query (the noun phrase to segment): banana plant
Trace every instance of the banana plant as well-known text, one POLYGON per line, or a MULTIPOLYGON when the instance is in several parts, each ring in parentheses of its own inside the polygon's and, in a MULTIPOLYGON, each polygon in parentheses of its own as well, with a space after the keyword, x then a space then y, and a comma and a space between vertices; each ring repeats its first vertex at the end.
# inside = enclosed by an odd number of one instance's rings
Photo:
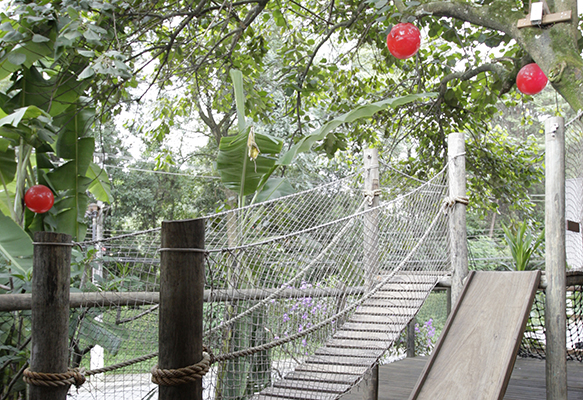
POLYGON ((251 202, 264 201, 293 193, 293 189, 285 178, 275 178, 271 176, 278 168, 292 165, 298 154, 310 151, 316 143, 325 140, 335 134, 335 130, 343 124, 354 122, 363 118, 369 118, 378 112, 408 104, 412 102, 430 97, 435 97, 436 93, 427 93, 413 94, 384 100, 360 106, 327 122, 317 129, 302 138, 287 151, 280 155, 283 142, 279 139, 267 135, 255 134, 252 128, 246 125, 242 73, 237 70, 231 70, 231 77, 233 81, 238 121, 238 135, 223 137, 220 142, 217 160, 217 169, 224 185, 237 193, 240 207, 244 205, 246 196, 253 195, 251 202))

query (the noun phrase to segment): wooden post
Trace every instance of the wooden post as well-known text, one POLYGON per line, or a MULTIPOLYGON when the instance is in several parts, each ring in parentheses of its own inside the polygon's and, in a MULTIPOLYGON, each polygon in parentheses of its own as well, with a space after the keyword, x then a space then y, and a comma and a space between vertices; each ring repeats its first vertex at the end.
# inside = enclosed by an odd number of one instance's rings
MULTIPOLYGON (((364 256, 363 265, 364 263, 365 283, 366 289, 369 290, 373 287, 376 274, 378 273, 379 263, 378 242, 379 238, 378 215, 378 210, 373 210, 365 213, 364 224, 364 239, 363 244, 364 256)), ((365 195, 370 201, 365 204, 365 210, 370 210, 379 206, 379 197, 378 190, 380 186, 379 179, 379 171, 378 150, 375 148, 367 148, 364 152, 364 160, 365 178, 364 185, 365 195)), ((375 364, 369 372, 364 376, 365 387, 363 394, 363 400, 378 400, 378 364, 375 364)))
POLYGON ((545 258, 547 283, 545 313, 546 341, 546 372, 547 400, 567 399, 566 335, 566 278, 565 221, 565 155, 564 122, 563 117, 553 117, 546 120, 545 125, 545 139, 546 144, 545 157, 545 241, 546 253, 545 258))
MULTIPOLYGON (((92 283, 99 285, 101 285, 104 277, 103 274, 103 243, 98 240, 103 240, 103 229, 104 221, 103 202, 99 201, 95 205, 95 211, 92 212, 92 240, 96 241, 95 246, 96 251, 95 256, 95 266, 92 270, 92 283)), ((90 368, 95 369, 104 368, 104 348, 99 345, 95 345, 90 351, 90 368)), ((94 318, 99 322, 103 322, 103 315, 100 314, 94 318)), ((100 379, 105 376, 102 374, 98 374, 95 378, 100 379)))
MULTIPOLYGON (((177 369, 196 364, 202 360, 203 312, 203 299, 205 275, 205 257, 203 252, 191 249, 204 249, 205 224, 203 219, 162 222, 161 239, 160 292, 159 323, 159 353, 158 366, 162 369, 177 369)), ((202 400, 202 379, 192 383, 174 386, 159 386, 159 400, 202 400)))
MULTIPOLYGON (((71 236, 65 234, 50 232, 35 232, 34 237, 34 250, 32 284, 32 316, 31 320, 32 328, 30 372, 56 373, 64 373, 68 371, 69 351, 69 290, 70 286, 71 236)), ((52 387, 29 385, 29 400, 66 400, 69 387, 65 386, 52 387)))
MULTIPOLYGON (((373 210, 365 213, 364 228, 364 240, 363 244, 364 256, 365 281, 365 285, 369 290, 374 284, 375 276, 378 270, 379 257, 378 248, 379 235, 378 218, 379 214, 378 210, 373 210)), ((378 207, 380 201, 378 191, 379 187, 379 170, 378 151, 374 148, 367 148, 364 153, 364 164, 365 174, 364 189, 366 197, 370 200, 365 205, 365 210, 369 210, 378 207)))
POLYGON ((415 344, 416 334, 415 327, 417 322, 416 317, 412 317, 414 318, 408 323, 407 328, 407 358, 411 358, 416 356, 416 348, 415 344))
MULTIPOLYGON (((468 273, 468 258, 467 243, 466 220, 466 205, 456 201, 449 213, 450 255, 452 266, 452 276, 451 299, 452 304, 455 304, 462 291, 464 280, 468 273)), ((448 141, 448 157, 449 165, 448 169, 449 187, 449 195, 452 200, 466 197, 465 141, 464 134, 460 132, 449 134, 448 141)))

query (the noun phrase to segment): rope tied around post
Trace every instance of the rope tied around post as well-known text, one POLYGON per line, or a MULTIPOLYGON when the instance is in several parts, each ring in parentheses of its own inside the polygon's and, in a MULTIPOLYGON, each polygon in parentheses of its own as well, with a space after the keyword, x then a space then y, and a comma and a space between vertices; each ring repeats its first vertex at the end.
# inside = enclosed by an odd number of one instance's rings
POLYGON ((203 351, 203 359, 194 365, 176 369, 162 369, 158 368, 158 365, 154 366, 151 371, 152 375, 152 382, 158 385, 165 386, 175 386, 193 382, 203 377, 209 370, 212 363, 211 356, 207 351, 203 351))
POLYGON ((446 197, 443 201, 443 209, 444 213, 447 213, 447 210, 454 207, 456 203, 459 203, 465 205, 469 205, 469 197, 465 196, 449 196, 451 197, 446 197))
POLYGON ((363 190, 363 195, 368 202, 368 205, 371 206, 373 205, 374 199, 376 196, 380 196, 382 193, 381 189, 378 189, 374 190, 363 190))
POLYGON ((70 368, 66 373, 47 373, 30 371, 29 367, 23 371, 23 378, 24 382, 30 385, 37 386, 54 387, 75 385, 78 389, 86 381, 84 368, 70 368))

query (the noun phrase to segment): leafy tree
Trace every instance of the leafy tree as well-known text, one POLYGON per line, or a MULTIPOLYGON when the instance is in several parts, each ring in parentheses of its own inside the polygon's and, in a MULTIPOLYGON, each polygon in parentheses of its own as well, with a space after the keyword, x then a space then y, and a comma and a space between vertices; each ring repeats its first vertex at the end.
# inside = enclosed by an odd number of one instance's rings
MULTIPOLYGON (((2 161, 0 165, 3 191, 1 208, 3 213, 10 216, 18 225, 30 232, 41 230, 55 230, 71 234, 75 239, 82 240, 86 231, 84 219, 90 189, 100 200, 109 201, 107 183, 102 170, 93 162, 94 140, 91 129, 95 116, 95 109, 86 96, 93 91, 90 81, 78 81, 90 59, 95 58, 92 47, 98 47, 104 30, 98 24, 84 17, 82 5, 59 6, 46 2, 17 2, 11 14, 2 14, 0 73, 4 88, 0 101, 0 134, 2 161), (52 189, 56 198, 54 207, 47 213, 36 215, 22 208, 25 189, 36 183, 44 184, 52 189)), ((6 219, 5 228, 11 224, 6 219)))

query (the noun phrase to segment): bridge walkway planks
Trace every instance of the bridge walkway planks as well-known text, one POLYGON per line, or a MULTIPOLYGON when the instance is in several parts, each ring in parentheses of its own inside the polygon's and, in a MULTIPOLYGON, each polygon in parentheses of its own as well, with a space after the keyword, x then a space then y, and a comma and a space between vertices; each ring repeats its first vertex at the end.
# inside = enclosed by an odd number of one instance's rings
POLYGON ((255 396, 253 400, 335 400, 348 391, 394 342, 408 323, 416 314, 429 294, 443 274, 411 273, 402 273, 395 276, 372 297, 364 302, 347 320, 326 344, 284 378, 255 396))

